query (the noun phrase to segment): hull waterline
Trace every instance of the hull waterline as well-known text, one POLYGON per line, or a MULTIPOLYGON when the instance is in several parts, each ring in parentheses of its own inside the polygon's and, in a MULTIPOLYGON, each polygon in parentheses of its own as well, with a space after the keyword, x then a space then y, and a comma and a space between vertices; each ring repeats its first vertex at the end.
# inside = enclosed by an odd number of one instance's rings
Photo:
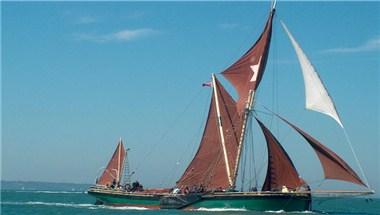
POLYGON ((239 209, 257 211, 276 211, 280 210, 289 211, 302 211, 311 210, 311 198, 310 193, 291 193, 269 192, 224 192, 200 195, 200 198, 187 204, 183 204, 182 206, 174 205, 172 207, 162 206, 162 199, 169 197, 171 198, 186 199, 186 195, 175 195, 167 193, 151 193, 135 192, 133 193, 120 190, 102 189, 89 189, 88 194, 94 196, 97 200, 103 204, 113 206, 131 206, 148 208, 153 209, 168 208, 189 210, 222 208, 225 209, 239 209))

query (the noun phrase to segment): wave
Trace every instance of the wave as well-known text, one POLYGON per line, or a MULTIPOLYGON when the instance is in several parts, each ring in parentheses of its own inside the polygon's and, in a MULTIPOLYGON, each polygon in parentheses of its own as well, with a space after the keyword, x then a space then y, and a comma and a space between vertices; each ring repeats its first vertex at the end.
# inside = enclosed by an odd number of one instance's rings
POLYGON ((196 209, 192 209, 192 211, 204 211, 217 212, 232 211, 247 211, 246 209, 242 208, 204 208, 203 207, 196 209))
POLYGON ((83 194, 87 192, 83 191, 33 191, 35 190, 27 191, 23 190, 21 191, 19 190, 14 192, 23 193, 39 193, 54 194, 83 194))
POLYGON ((274 211, 270 210, 264 211, 267 213, 285 213, 285 211, 283 210, 274 211))
POLYGON ((312 211, 293 211, 289 212, 289 211, 287 212, 283 210, 274 211, 270 210, 264 211, 267 213, 279 213, 277 214, 282 213, 286 213, 299 214, 297 213, 304 214, 314 214, 314 212, 312 211))
POLYGON ((143 207, 131 206, 107 206, 101 205, 97 207, 103 208, 115 210, 151 210, 148 208, 143 207))
POLYGON ((2 204, 11 205, 38 205, 53 206, 70 207, 88 207, 95 206, 92 204, 82 204, 68 203, 64 203, 48 202, 30 201, 26 202, 2 202, 2 204))
POLYGON ((46 206, 65 207, 81 208, 96 209, 103 209, 122 210, 149 210, 149 208, 140 207, 130 206, 107 206, 103 205, 85 204, 65 203, 49 202, 29 201, 27 202, 1 202, 1 204, 6 205, 41 205, 46 206))

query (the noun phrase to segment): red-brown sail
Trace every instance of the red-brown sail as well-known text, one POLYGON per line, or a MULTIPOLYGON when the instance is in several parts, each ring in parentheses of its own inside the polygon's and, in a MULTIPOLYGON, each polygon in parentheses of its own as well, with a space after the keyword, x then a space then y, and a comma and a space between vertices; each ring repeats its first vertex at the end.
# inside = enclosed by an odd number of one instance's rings
POLYGON ((231 174, 234 170, 237 153, 238 139, 240 135, 240 127, 241 125, 240 118, 236 111, 236 104, 233 99, 223 87, 218 80, 215 80, 216 85, 212 88, 217 91, 218 98, 215 97, 213 92, 208 116, 205 128, 198 151, 178 182, 177 183, 177 187, 183 187, 202 186, 210 190, 222 188, 222 189, 226 189, 231 186, 226 169, 226 163, 224 158, 223 151, 219 129, 219 121, 222 125, 229 166, 231 174), (220 120, 218 120, 216 106, 216 100, 217 98, 220 108, 220 120))
POLYGON ((256 118, 264 134, 267 143, 268 151, 268 165, 267 172, 264 184, 261 191, 280 191, 284 185, 288 190, 294 190, 301 186, 305 183, 299 176, 290 158, 286 152, 281 145, 268 128, 266 128, 262 122, 256 118))
POLYGON ((262 78, 265 68, 269 51, 271 37, 272 31, 272 21, 274 14, 275 10, 273 9, 270 14, 265 26, 264 30, 259 38, 251 48, 238 60, 228 68, 224 71, 222 73, 225 78, 228 79, 238 92, 239 98, 237 102, 237 106, 239 114, 242 114, 249 99, 250 91, 256 91, 262 78))
POLYGON ((367 186, 347 163, 335 153, 317 140, 304 131, 299 128, 282 117, 278 116, 281 119, 294 129, 309 143, 316 153, 320 161, 324 171, 325 178, 329 179, 333 179, 346 181, 361 185, 367 187, 367 186))
POLYGON ((122 141, 120 140, 114 153, 106 168, 103 173, 97 181, 98 186, 99 185, 111 185, 114 181, 118 184, 121 180, 123 170, 125 155, 126 155, 124 147, 122 141))

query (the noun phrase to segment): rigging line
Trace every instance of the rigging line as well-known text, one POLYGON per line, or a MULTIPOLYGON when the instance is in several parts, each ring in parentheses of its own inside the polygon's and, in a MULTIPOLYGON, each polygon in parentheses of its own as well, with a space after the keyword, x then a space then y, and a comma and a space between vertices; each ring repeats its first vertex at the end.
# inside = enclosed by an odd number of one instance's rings
MULTIPOLYGON (((199 123, 199 127, 192 139, 187 144, 185 148, 176 160, 181 164, 185 159, 190 159, 184 155, 188 154, 192 157, 189 158, 196 156, 194 154, 196 149, 199 144, 190 144, 195 142, 195 139, 199 137, 202 131, 202 127, 203 128, 206 126, 202 124, 204 123, 199 123), (192 153, 187 153, 190 152, 192 153)), ((168 178, 169 181, 172 181, 174 176, 178 173, 179 167, 179 165, 175 164, 177 165, 174 165, 171 173, 168 178)), ((206 103, 208 102, 202 102, 202 104, 205 104, 202 112, 202 116, 201 118, 202 120, 206 118, 208 111, 209 104, 206 103)), ((201 135, 201 139, 203 138, 201 135)), ((163 181, 161 184, 164 183, 163 181)), ((199 142, 201 141, 200 139, 199 142)))
MULTIPOLYGON (((363 169, 356 154, 351 141, 349 137, 345 128, 346 127, 342 127, 343 133, 344 131, 344 135, 346 139, 346 141, 347 141, 352 153, 353 154, 360 171, 362 176, 363 176, 364 182, 369 190, 371 190, 371 188, 368 182, 368 180, 365 174, 364 173, 363 169)), ((263 107, 269 111, 271 110, 269 109, 263 105, 262 105, 263 107)))
MULTIPOLYGON (((155 150, 158 145, 158 143, 166 138, 173 127, 177 125, 177 122, 182 115, 186 112, 195 100, 200 94, 203 89, 201 87, 200 90, 191 98, 189 103, 185 106, 184 110, 180 112, 170 124, 172 126, 170 126, 166 129, 158 140, 154 142, 153 146, 149 147, 150 149, 143 157, 142 161, 146 161, 149 155, 155 150)), ((141 166, 143 162, 140 162, 135 169, 136 172, 141 166)))
POLYGON ((325 181, 325 179, 320 180, 322 181, 317 185, 318 190, 320 188, 325 181))
MULTIPOLYGON (((272 87, 272 94, 271 103, 272 109, 274 109, 276 105, 277 92, 276 91, 277 80, 276 65, 277 62, 275 61, 277 52, 277 48, 276 38, 277 40, 276 33, 276 27, 277 25, 275 23, 277 19, 274 19, 273 21, 272 34, 272 51, 270 56, 272 61, 272 87)), ((269 127, 272 127, 272 124, 275 118, 272 116, 269 123, 269 127)))
MULTIPOLYGON (((229 60, 225 61, 228 62, 221 68, 222 72, 228 68, 236 62, 242 56, 250 49, 246 49, 248 43, 248 47, 252 47, 250 45, 255 43, 255 38, 258 38, 261 34, 260 30, 257 29, 261 29, 259 27, 265 28, 266 23, 263 24, 259 22, 258 22, 253 25, 248 25, 253 28, 248 30, 248 34, 245 37, 240 43, 238 47, 233 49, 235 49, 235 50, 229 53, 237 53, 238 58, 234 55, 228 56, 229 60)), ((263 13, 259 15, 258 20, 265 20, 267 16, 267 13, 263 13)), ((244 28, 247 26, 238 26, 238 28, 244 28)))
MULTIPOLYGON (((177 159, 175 160, 178 161, 174 164, 172 169, 170 173, 167 177, 165 177, 161 183, 162 186, 165 182, 166 181, 172 181, 174 177, 178 172, 179 166, 179 164, 181 164, 185 158, 185 155, 188 154, 190 146, 192 145, 194 146, 197 144, 192 144, 190 143, 194 143, 196 138, 198 137, 200 132, 201 132, 203 126, 204 125, 200 124, 199 128, 196 133, 193 137, 187 144, 183 151, 179 155, 177 159)), ((192 148, 191 152, 195 151, 192 148)), ((204 118, 203 116, 202 119, 204 118)))
MULTIPOLYGON (((273 116, 273 114, 271 114, 268 112, 263 111, 259 110, 258 111, 257 109, 253 111, 256 113, 258 113, 266 115, 273 116)), ((256 115, 257 117, 257 114, 256 115)))
MULTIPOLYGON (((186 159, 190 159, 193 158, 196 154, 197 145, 199 147, 200 144, 193 144, 193 146, 191 149, 191 153, 190 153, 188 158, 186 159)), ((208 104, 204 106, 203 111, 202 117, 201 119, 206 119, 207 117, 208 113, 208 109, 210 106, 210 104, 208 104)), ((206 121, 206 123, 202 124, 203 123, 199 123, 199 128, 198 133, 199 135, 202 131, 202 128, 205 128, 207 123, 207 121, 208 120, 204 120, 206 121)), ((183 176, 185 179, 186 180, 192 179, 192 177, 189 177, 187 173, 185 176, 185 172, 186 173, 188 166, 181 177, 181 180, 183 176)), ((199 143, 202 141, 203 137, 203 135, 201 135, 199 142, 199 143)), ((201 173, 199 173, 197 174, 192 176, 194 177, 198 176, 201 173)), ((206 104, 206 102, 201 102, 202 104, 206 104)), ((210 98, 207 99, 210 100, 210 98)), ((198 134, 197 137, 199 137, 198 134)), ((192 162, 192 160, 189 161, 192 162)))
MULTIPOLYGON (((278 66, 277 62, 276 62, 274 66, 275 66, 275 71, 274 71, 276 75, 275 78, 275 83, 276 103, 276 112, 279 113, 280 109, 280 102, 279 97, 280 99, 279 92, 280 94, 279 87, 279 81, 278 66)), ((278 58, 278 47, 280 47, 276 44, 278 44, 277 39, 278 41, 277 37, 274 38, 275 52, 275 61, 277 61, 278 58)), ((278 22, 276 18, 274 21, 276 25, 275 26, 274 30, 275 34, 278 34, 279 30, 278 29, 280 26, 276 24, 278 22)), ((277 135, 280 136, 279 121, 277 118, 276 123, 277 121, 276 127, 277 125, 277 135)))
MULTIPOLYGON (((220 150, 217 158, 211 166, 210 164, 210 167, 205 171, 206 173, 205 178, 207 179, 205 180, 207 185, 209 185, 210 184, 212 179, 214 175, 211 173, 215 173, 214 172, 218 165, 219 166, 221 161, 223 161, 223 149, 218 149, 220 150)), ((227 177, 228 179, 228 176, 227 177)))
POLYGON ((308 184, 310 185, 319 184, 323 183, 326 179, 322 178, 324 179, 320 179, 311 181, 307 181, 308 184))
MULTIPOLYGON (((195 139, 199 137, 202 131, 202 128, 206 127, 201 123, 199 123, 199 127, 192 139, 188 142, 186 146, 182 152, 179 156, 177 160, 180 164, 186 159, 189 159, 184 155, 190 154, 191 157, 194 157, 194 153, 196 148, 199 144, 192 144, 190 143, 195 143, 195 139), (192 153, 189 153, 190 152, 192 153)), ((179 167, 179 165, 175 165, 173 168, 173 171, 171 175, 171 176, 167 179, 171 181, 175 175, 176 174, 177 174, 179 167)), ((201 119, 205 119, 206 118, 207 110, 209 106, 208 103, 203 110, 201 119)), ((200 139, 199 143, 201 141, 200 139)))
MULTIPOLYGON (((253 163, 252 157, 251 150, 252 152, 251 131, 251 127, 250 129, 251 122, 250 118, 248 118, 247 127, 247 137, 246 144, 248 144, 249 148, 247 146, 247 150, 248 164, 248 171, 249 179, 253 178, 252 175, 252 161, 253 163)), ((251 183, 248 184, 248 189, 252 188, 251 187, 251 183)))
POLYGON ((352 153, 353 154, 358 166, 360 171, 362 175, 366 185, 367 185, 368 189, 371 190, 371 188, 368 182, 368 180, 364 172, 362 167, 356 154, 351 141, 349 136, 348 135, 346 131, 346 128, 344 127, 342 127, 346 141, 347 141, 352 153))
MULTIPOLYGON (((193 155, 197 144, 193 144, 197 141, 194 139, 198 138, 204 126, 202 123, 199 123, 199 125, 198 129, 193 137, 187 144, 183 151, 179 155, 177 160, 180 165, 184 160, 186 156, 185 155, 190 153, 187 152, 191 152, 190 156, 191 155, 193 155), (190 149, 191 147, 191 151, 190 149)), ((173 180, 173 178, 178 171, 179 167, 180 166, 176 163, 173 167, 171 173, 172 174, 169 174, 167 178, 164 178, 161 184, 161 186, 164 182, 164 180, 168 179, 169 181, 173 180)), ((205 107, 202 112, 202 118, 200 119, 205 119, 206 117, 207 109, 209 105, 205 105, 205 107)))
POLYGON ((248 120, 247 118, 247 137, 245 143, 248 146, 246 150, 248 159, 250 161, 248 167, 249 175, 248 179, 249 178, 248 182, 245 184, 248 184, 248 188, 251 189, 252 187, 252 183, 250 182, 254 181, 256 189, 257 187, 257 175, 255 158, 254 151, 253 130, 253 125, 252 121, 253 115, 258 116, 257 115, 254 110, 251 115, 250 113, 248 120), (252 170, 253 172, 253 178, 252 175, 252 170))
POLYGON ((248 148, 244 146, 247 144, 242 144, 242 150, 241 148, 243 155, 243 162, 239 165, 241 165, 240 167, 242 171, 241 182, 241 189, 242 193, 244 191, 245 175, 246 167, 245 169, 246 165, 246 161, 247 153, 246 154, 247 149, 245 148, 248 148))
POLYGON ((255 147, 254 147, 255 145, 253 141, 253 129, 252 116, 250 122, 251 132, 252 148, 252 152, 253 168, 254 172, 255 184, 256 189, 258 185, 257 173, 257 169, 255 155, 255 147))

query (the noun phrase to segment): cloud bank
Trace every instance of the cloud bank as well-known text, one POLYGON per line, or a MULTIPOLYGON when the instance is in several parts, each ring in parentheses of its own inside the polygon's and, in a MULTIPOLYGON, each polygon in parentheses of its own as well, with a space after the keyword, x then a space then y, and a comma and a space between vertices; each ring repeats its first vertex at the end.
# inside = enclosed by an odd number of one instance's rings
POLYGON ((103 43, 104 42, 128 42, 142 38, 144 38, 155 35, 159 33, 159 31, 149 28, 142 28, 140 29, 125 29, 120 31, 107 34, 77 34, 76 37, 77 41, 78 40, 103 43))
POLYGON ((380 50, 380 36, 374 39, 371 39, 360 45, 355 47, 342 47, 330 49, 328 49, 321 52, 325 53, 354 53, 363 52, 376 51, 380 50))

